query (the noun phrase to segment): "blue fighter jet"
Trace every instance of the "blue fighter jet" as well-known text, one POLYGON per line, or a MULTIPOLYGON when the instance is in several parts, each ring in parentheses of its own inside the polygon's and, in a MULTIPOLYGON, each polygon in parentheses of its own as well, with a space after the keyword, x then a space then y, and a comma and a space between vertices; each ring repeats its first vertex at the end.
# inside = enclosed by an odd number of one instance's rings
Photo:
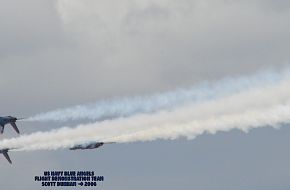
POLYGON ((5 125, 10 124, 13 128, 18 134, 20 133, 18 128, 17 127, 16 122, 17 120, 26 119, 24 118, 18 118, 10 116, 6 116, 4 117, 0 117, 0 133, 3 134, 5 125))
POLYGON ((89 142, 87 143, 76 145, 70 148, 70 150, 80 150, 91 149, 95 149, 100 147, 104 145, 105 144, 111 144, 116 142, 89 142))

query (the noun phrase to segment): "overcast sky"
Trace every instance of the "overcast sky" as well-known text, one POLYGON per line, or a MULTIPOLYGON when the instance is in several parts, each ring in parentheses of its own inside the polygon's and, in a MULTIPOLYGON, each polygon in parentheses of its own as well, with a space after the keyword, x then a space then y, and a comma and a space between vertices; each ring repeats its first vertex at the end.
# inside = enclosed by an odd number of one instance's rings
MULTIPOLYGON (((263 69, 280 68, 289 64, 290 34, 290 1, 284 0, 127 0, 120 1, 110 0, 12 0, 8 1, 0 0, 0 85, 1 91, 0 106, 0 115, 29 116, 54 109, 111 98, 155 93, 193 85, 203 81, 213 81, 224 77, 246 75, 263 69)), ((203 135, 192 141, 183 140, 115 145, 109 145, 101 149, 83 152, 59 151, 13 152, 10 155, 14 163, 9 166, 5 159, 0 159, 0 181, 1 189, 16 189, 23 188, 35 190, 41 189, 39 185, 33 182, 34 176, 40 174, 45 170, 93 170, 99 175, 104 175, 106 179, 101 189, 190 189, 214 190, 219 189, 272 189, 285 190, 290 188, 290 151, 288 147, 290 140, 290 129, 286 126, 279 130, 267 128, 254 130, 247 134, 236 131, 214 135, 203 135)), ((62 127, 63 123, 19 123, 19 129, 25 133, 62 127)), ((9 127, 1 139, 16 136, 9 127)))

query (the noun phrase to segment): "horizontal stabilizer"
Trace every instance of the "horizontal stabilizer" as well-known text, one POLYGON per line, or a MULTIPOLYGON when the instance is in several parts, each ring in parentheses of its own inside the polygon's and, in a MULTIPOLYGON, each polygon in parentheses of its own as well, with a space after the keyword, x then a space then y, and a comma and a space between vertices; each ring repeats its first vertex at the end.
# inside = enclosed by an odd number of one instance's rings
POLYGON ((15 122, 12 122, 10 123, 11 125, 18 134, 20 133, 18 128, 15 122))
POLYGON ((8 154, 8 149, 6 150, 2 150, 2 153, 9 163, 12 164, 12 162, 8 154))

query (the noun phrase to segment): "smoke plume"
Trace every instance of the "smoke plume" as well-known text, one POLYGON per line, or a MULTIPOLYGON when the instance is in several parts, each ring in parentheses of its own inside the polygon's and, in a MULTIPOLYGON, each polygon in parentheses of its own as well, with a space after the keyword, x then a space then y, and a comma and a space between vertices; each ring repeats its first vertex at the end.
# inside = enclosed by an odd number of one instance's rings
POLYGON ((226 78, 220 81, 214 83, 207 82, 188 88, 178 89, 174 91, 157 94, 149 96, 139 96, 124 98, 116 98, 112 100, 104 100, 93 104, 79 105, 68 108, 60 109, 38 114, 29 118, 28 121, 57 121, 80 120, 84 119, 94 121, 98 121, 122 117, 127 117, 139 113, 149 113, 156 112, 163 109, 169 110, 189 103, 193 104, 197 104, 202 102, 211 100, 248 90, 252 88, 274 84, 285 79, 290 73, 288 67, 285 71, 277 72, 264 71, 252 76, 233 78, 226 78))
MULTIPOLYGON (((65 127, 46 132, 38 132, 28 135, 24 135, 17 138, 7 139, 0 141, 0 149, 7 148, 15 148, 19 150, 32 150, 68 148, 78 144, 86 143, 91 141, 124 143, 140 141, 150 141, 158 139, 175 139, 181 137, 185 137, 191 139, 199 135, 206 133, 214 134, 219 131, 228 131, 234 129, 238 129, 246 132, 251 129, 266 126, 277 127, 290 122, 290 81, 288 69, 286 71, 275 73, 258 74, 254 77, 240 79, 224 80, 224 83, 218 82, 218 87, 207 89, 204 85, 201 93, 195 94, 192 92, 201 92, 200 87, 194 88, 188 91, 190 96, 181 95, 178 93, 183 91, 170 92, 179 98, 168 98, 175 101, 167 101, 168 93, 156 95, 149 98, 144 102, 140 101, 137 105, 133 103, 134 99, 129 98, 121 103, 129 107, 134 105, 128 117, 121 117, 128 114, 127 108, 123 114, 120 104, 116 104, 120 107, 119 113, 114 116, 120 117, 115 119, 93 122, 89 124, 82 124, 74 128, 65 127), (142 106, 146 106, 151 99, 156 105, 151 102, 150 112, 146 109, 142 110, 142 106), (162 99, 163 94, 166 100, 164 104, 157 101, 162 99)), ((112 102, 108 103, 107 111, 115 107, 112 102)), ((112 112, 103 112, 104 116, 111 114, 112 112)), ((59 113, 65 113, 60 110, 59 113)))

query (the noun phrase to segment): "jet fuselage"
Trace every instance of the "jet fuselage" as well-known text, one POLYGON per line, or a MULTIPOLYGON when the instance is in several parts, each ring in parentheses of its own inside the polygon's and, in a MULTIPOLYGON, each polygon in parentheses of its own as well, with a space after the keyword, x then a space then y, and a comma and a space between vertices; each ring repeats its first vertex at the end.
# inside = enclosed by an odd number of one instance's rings
POLYGON ((94 143, 79 145, 77 145, 69 149, 71 150, 75 150, 80 149, 80 150, 89 149, 93 149, 98 148, 104 145, 104 143, 102 142, 92 142, 94 143))
POLYGON ((10 116, 6 116, 4 117, 0 117, 0 124, 1 126, 5 126, 5 125, 10 123, 18 121, 17 120, 17 118, 10 116))
POLYGON ((0 133, 3 134, 5 125, 10 124, 13 128, 18 134, 20 133, 18 128, 16 124, 16 121, 19 120, 18 118, 10 116, 6 116, 4 117, 0 117, 0 133))

